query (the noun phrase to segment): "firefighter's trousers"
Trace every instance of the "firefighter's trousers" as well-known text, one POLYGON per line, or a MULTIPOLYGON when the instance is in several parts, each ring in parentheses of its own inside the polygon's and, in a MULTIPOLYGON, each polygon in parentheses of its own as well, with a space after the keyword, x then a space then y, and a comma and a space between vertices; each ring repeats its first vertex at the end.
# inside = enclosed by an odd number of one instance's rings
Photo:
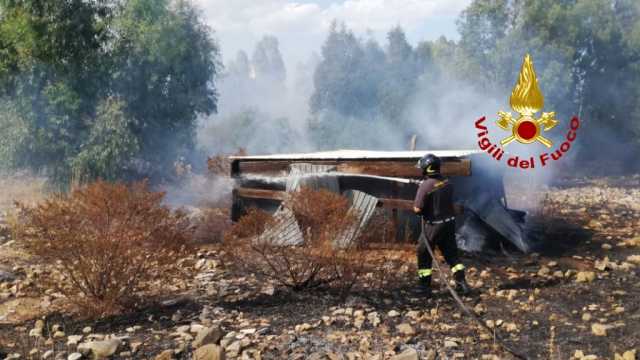
POLYGON ((459 262, 458 249, 455 237, 455 221, 451 221, 438 224, 429 224, 423 220, 422 232, 418 242, 417 251, 418 273, 419 277, 426 277, 431 275, 432 263, 433 261, 427 249, 426 244, 427 240, 432 248, 435 252, 436 247, 440 249, 447 263, 451 268, 452 272, 456 272, 464 269, 464 265, 459 262))

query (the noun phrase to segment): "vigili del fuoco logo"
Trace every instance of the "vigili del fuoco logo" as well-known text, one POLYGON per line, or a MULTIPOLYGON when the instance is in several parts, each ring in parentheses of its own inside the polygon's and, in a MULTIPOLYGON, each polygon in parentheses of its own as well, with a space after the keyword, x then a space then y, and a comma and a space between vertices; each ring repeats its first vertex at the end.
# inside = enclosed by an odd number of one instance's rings
MULTIPOLYGON (((559 121, 555 119, 555 112, 543 112, 539 119, 534 116, 544 108, 544 97, 539 88, 537 78, 530 55, 528 53, 524 59, 518 79, 510 98, 510 106, 518 115, 515 119, 510 112, 499 111, 496 123, 501 129, 511 133, 500 141, 500 145, 493 144, 488 137, 488 128, 482 124, 487 119, 483 117, 475 121, 475 126, 478 131, 478 145, 480 149, 488 153, 497 161, 502 161, 505 153, 504 148, 515 141, 524 144, 530 144, 538 142, 550 149, 553 149, 553 142, 543 135, 557 126, 559 121)), ((580 122, 578 117, 574 116, 570 121, 565 140, 556 149, 549 152, 543 152, 537 157, 531 156, 526 158, 515 155, 505 158, 508 166, 524 169, 534 169, 538 166, 543 167, 553 161, 559 160, 562 156, 570 150, 572 143, 576 138, 580 122)))

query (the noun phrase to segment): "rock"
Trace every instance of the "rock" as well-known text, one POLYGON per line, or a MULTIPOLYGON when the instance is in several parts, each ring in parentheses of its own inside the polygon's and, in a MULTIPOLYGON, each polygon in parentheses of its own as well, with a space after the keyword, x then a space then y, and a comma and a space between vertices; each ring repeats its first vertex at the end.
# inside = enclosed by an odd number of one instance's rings
POLYGON ((609 244, 609 243, 605 243, 601 245, 601 248, 604 250, 610 250, 612 249, 612 245, 609 244))
POLYGON ((584 313, 582 316, 582 320, 585 321, 590 321, 592 317, 591 314, 587 313, 584 313))
POLYGON ((155 360, 172 360, 174 357, 174 351, 172 350, 165 350, 163 351, 155 357, 155 360))
POLYGON ((458 343, 456 341, 450 340, 445 340, 444 343, 444 347, 447 348, 454 348, 458 346, 458 343))
POLYGON ((112 339, 108 340, 98 341, 93 341, 79 344, 77 348, 80 353, 86 354, 91 353, 95 358, 99 359, 106 358, 114 354, 117 350, 121 343, 121 340, 117 339, 112 339))
POLYGON ((217 345, 213 344, 209 344, 204 346, 203 346, 196 349, 193 354, 193 360, 225 360, 225 354, 221 347, 217 345))
POLYGON ((234 342, 227 346, 225 350, 231 354, 239 354, 242 348, 242 343, 239 341, 234 341, 234 342))
POLYGON ((549 275, 551 270, 547 267, 546 266, 542 266, 539 270, 537 274, 542 277, 549 275))
POLYGON ((270 296, 274 295, 275 291, 275 287, 273 286, 267 286, 261 290, 261 293, 266 295, 270 296))
POLYGON ((370 348, 371 345, 369 339, 366 337, 362 337, 359 343, 359 348, 357 349, 361 352, 368 352, 370 348))
POLYGON ((211 344, 218 344, 223 335, 222 330, 216 326, 205 328, 198 332, 195 340, 193 341, 192 346, 195 348, 202 347, 200 346, 211 344))
POLYGON ((615 263, 610 261, 608 257, 603 258, 605 259, 599 260, 595 260, 594 266, 597 270, 602 271, 604 271, 616 268, 617 266, 615 263))
POLYGON ((583 351, 581 350, 576 350, 572 358, 578 359, 581 360, 597 360, 597 356, 593 355, 585 355, 583 351))
POLYGON ((240 332, 241 334, 250 335, 255 333, 256 331, 256 329, 254 328, 249 328, 247 329, 241 329, 240 332))
POLYGON ((74 346, 76 345, 82 340, 83 336, 84 335, 70 335, 68 338, 67 342, 67 346, 74 346))
POLYGON ((371 322, 372 326, 377 327, 380 323, 381 321, 379 317, 377 312, 372 312, 367 315, 367 319, 371 322))
POLYGON ((29 336, 32 337, 42 337, 43 333, 43 329, 41 328, 34 328, 29 331, 29 336))
POLYGON ((576 282, 583 283, 590 283, 594 281, 595 279, 595 273, 590 271, 584 271, 586 272, 581 271, 576 274, 576 282))
POLYGON ((190 330, 189 330, 191 333, 198 334, 200 331, 205 329, 205 326, 198 324, 193 324, 190 326, 190 330))
POLYGON ((638 264, 640 264, 640 255, 632 255, 628 257, 627 256, 627 261, 631 263, 638 264))
POLYGON ((356 317, 353 323, 354 327, 358 328, 356 329, 361 329, 361 328, 364 323, 365 319, 363 318, 358 317, 357 319, 356 317))
POLYGON ((180 310, 178 310, 172 315, 171 320, 175 323, 179 322, 182 318, 182 314, 180 310))
POLYGON ((403 352, 392 357, 391 360, 419 360, 418 354, 416 350, 412 348, 407 348, 407 349, 403 351, 403 352))
POLYGON ((131 352, 135 353, 137 352, 142 344, 141 342, 134 342, 130 343, 131 352))
POLYGON ((410 336, 415 334, 415 331, 410 324, 406 323, 403 323, 396 326, 396 330, 400 333, 404 335, 410 336))
POLYGON ((422 359, 425 360, 436 360, 436 356, 437 356, 436 350, 432 349, 430 349, 426 351, 426 353, 422 359))
POLYGON ((91 333, 92 329, 91 327, 87 326, 82 329, 83 334, 87 335, 91 333))
POLYGON ((478 303, 473 309, 476 314, 480 315, 484 314, 487 310, 487 308, 484 304, 478 303))
POLYGON ((66 336, 66 334, 62 331, 57 331, 53 334, 53 338, 62 338, 66 336))
POLYGON ((414 320, 417 321, 420 319, 421 315, 420 311, 411 310, 406 313, 406 317, 414 320))
POLYGON ((313 352, 315 353, 311 353, 307 358, 307 360, 323 360, 326 358, 324 353, 322 352, 313 352))
POLYGON ((516 324, 512 322, 508 323, 506 323, 504 327, 506 331, 510 332, 514 332, 518 330, 518 328, 516 324))
POLYGON ((636 350, 625 351, 622 355, 620 355, 616 353, 615 356, 615 360, 636 360, 636 350))
POLYGON ((45 360, 50 358, 53 357, 54 353, 54 351, 53 350, 49 350, 47 351, 42 355, 42 359, 45 360))
POLYGON ((388 318, 389 317, 391 317, 391 318, 400 316, 400 313, 399 312, 395 310, 392 310, 387 313, 388 318))
POLYGON ((176 331, 179 333, 188 333, 190 330, 190 326, 188 325, 182 325, 184 326, 179 326, 176 331))
POLYGON ((295 326, 295 331, 300 333, 301 332, 305 332, 313 328, 312 324, 304 323, 295 326))
POLYGON ((67 357, 67 360, 78 360, 82 358, 82 354, 77 352, 75 352, 71 354, 67 357))
POLYGON ((609 328, 605 325, 597 323, 593 323, 595 324, 592 324, 591 329, 592 333, 597 336, 606 336, 607 334, 607 328, 609 328))

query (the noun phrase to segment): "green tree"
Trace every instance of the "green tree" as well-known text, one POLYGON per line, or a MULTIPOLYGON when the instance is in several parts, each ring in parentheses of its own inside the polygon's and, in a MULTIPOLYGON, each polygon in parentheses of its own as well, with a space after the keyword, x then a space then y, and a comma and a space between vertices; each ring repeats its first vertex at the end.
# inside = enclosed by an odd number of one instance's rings
POLYGON ((217 110, 217 93, 214 80, 220 68, 218 47, 212 39, 210 30, 199 18, 194 8, 185 1, 171 2, 167 0, 129 0, 115 21, 113 28, 118 36, 114 43, 114 58, 116 71, 112 73, 112 84, 114 91, 126 104, 124 109, 127 117, 134 119, 132 132, 139 140, 139 158, 152 166, 151 173, 159 175, 167 170, 179 155, 184 155, 193 149, 197 117, 201 114, 208 115, 217 110))
POLYGON ((322 111, 333 111, 341 115, 363 117, 375 113, 378 108, 377 90, 379 85, 376 76, 372 76, 366 65, 365 53, 361 43, 352 32, 334 22, 327 38, 322 48, 322 59, 316 68, 314 76, 314 92, 311 98, 311 110, 315 113, 322 111))
POLYGON ((138 175, 148 176, 165 172, 178 154, 192 148, 196 117, 201 113, 207 114, 216 110, 217 97, 214 80, 218 70, 218 48, 192 7, 186 1, 116 0, 37 0, 0 0, 0 107, 11 110, 0 116, 0 126, 15 135, 13 139, 0 141, 0 165, 6 168, 27 168, 46 171, 52 181, 63 184, 69 181, 73 171, 84 176, 112 178, 126 175, 118 172, 135 164, 146 164, 147 171, 138 175), (113 134, 126 135, 122 140, 109 139, 113 134), (136 146, 124 146, 122 141, 136 146))
POLYGON ((585 124, 585 141, 600 149, 602 145, 620 142, 627 144, 640 141, 638 109, 639 73, 638 68, 640 50, 638 46, 640 17, 638 3, 627 0, 566 0, 562 1, 548 0, 531 1, 475 0, 463 13, 459 23, 461 37, 460 46, 468 67, 475 69, 477 83, 487 86, 510 89, 513 85, 524 52, 532 53, 545 96, 547 106, 556 109, 563 118, 579 113, 585 124))
POLYGON ((255 70, 255 74, 257 79, 275 80, 278 84, 284 84, 286 77, 286 69, 280 52, 278 39, 272 36, 264 36, 256 45, 252 57, 252 63, 255 70))
POLYGON ((388 32, 387 37, 386 67, 384 73, 384 82, 381 82, 379 87, 380 107, 382 114, 391 121, 400 122, 404 119, 404 114, 411 96, 415 93, 417 80, 421 74, 422 70, 419 65, 418 59, 412 48, 407 41, 405 33, 399 26, 388 32))
POLYGON ((98 105, 95 119, 88 136, 79 152, 74 158, 72 164, 74 175, 80 181, 101 178, 105 180, 114 181, 132 172, 130 159, 134 159, 140 149, 138 140, 132 132, 133 126, 133 120, 129 119, 124 112, 124 101, 109 98, 98 105))

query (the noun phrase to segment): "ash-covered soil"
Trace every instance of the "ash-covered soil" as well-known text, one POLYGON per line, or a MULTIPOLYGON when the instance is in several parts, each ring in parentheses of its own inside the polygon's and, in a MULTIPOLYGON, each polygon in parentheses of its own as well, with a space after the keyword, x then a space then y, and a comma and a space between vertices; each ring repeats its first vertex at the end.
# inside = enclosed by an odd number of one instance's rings
POLYGON ((533 194, 528 192, 513 200, 511 206, 533 195, 541 205, 530 216, 530 229, 543 239, 545 245, 539 253, 524 255, 514 253, 484 254, 465 254, 469 281, 478 293, 464 299, 467 306, 480 315, 493 332, 488 332, 463 313, 441 284, 435 282, 436 294, 432 299, 424 299, 413 291, 414 277, 413 266, 407 266, 399 281, 385 288, 363 287, 344 296, 322 289, 299 293, 292 293, 252 274, 237 274, 227 270, 220 260, 219 251, 214 245, 204 246, 190 257, 178 261, 186 277, 171 284, 160 284, 165 295, 152 306, 128 314, 100 320, 83 320, 65 313, 62 299, 54 291, 39 297, 32 288, 43 265, 36 264, 10 240, 0 247, 0 348, 3 355, 20 354, 21 358, 68 358, 77 351, 77 345, 92 340, 112 339, 115 349, 111 358, 161 359, 191 359, 197 334, 218 326, 222 332, 221 344, 228 358, 257 359, 450 359, 458 358, 507 359, 514 357, 501 348, 494 335, 500 336, 508 346, 529 358, 635 359, 635 350, 640 350, 640 177, 583 179, 564 182, 533 194))

